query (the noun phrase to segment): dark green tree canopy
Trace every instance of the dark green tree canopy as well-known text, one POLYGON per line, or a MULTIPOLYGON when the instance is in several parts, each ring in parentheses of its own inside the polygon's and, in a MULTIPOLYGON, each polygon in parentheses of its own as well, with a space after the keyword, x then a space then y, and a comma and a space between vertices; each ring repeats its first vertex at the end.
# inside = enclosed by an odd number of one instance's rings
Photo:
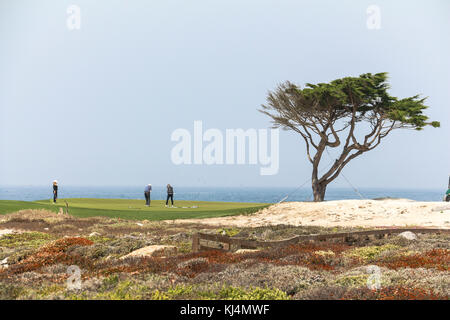
POLYGON ((323 200, 326 185, 335 179, 348 162, 363 153, 373 149, 394 129, 405 128, 421 130, 426 126, 439 127, 439 122, 431 121, 423 112, 428 107, 424 104, 426 98, 422 98, 417 95, 401 99, 392 96, 388 93, 389 85, 387 81, 387 73, 380 73, 374 74, 369 73, 354 77, 347 77, 326 83, 312 84, 308 83, 303 89, 288 81, 278 86, 273 92, 269 92, 266 103, 260 111, 272 118, 275 127, 279 127, 299 133, 306 143, 307 157, 313 165, 313 189, 316 201, 323 200), (321 177, 317 176, 317 170, 322 154, 326 147, 342 147, 342 153, 330 170, 321 177), (357 131, 366 130, 365 134, 358 139, 357 131), (322 196, 316 195, 315 188, 322 192, 322 196))

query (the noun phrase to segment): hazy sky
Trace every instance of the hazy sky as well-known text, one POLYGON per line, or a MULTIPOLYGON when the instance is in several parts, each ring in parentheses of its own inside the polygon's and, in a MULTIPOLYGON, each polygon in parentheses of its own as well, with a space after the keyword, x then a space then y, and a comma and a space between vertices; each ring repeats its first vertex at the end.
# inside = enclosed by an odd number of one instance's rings
MULTIPOLYGON (((178 128, 193 130, 194 120, 202 120, 204 129, 265 128, 270 126, 269 118, 256 111, 265 100, 267 92, 286 79, 299 84, 331 81, 337 78, 371 72, 389 72, 393 95, 404 97, 419 93, 428 96, 429 117, 442 123, 439 129, 428 128, 422 132, 396 131, 376 149, 351 162, 342 172, 355 186, 364 187, 446 188, 450 166, 450 104, 450 1, 403 1, 191 0, 116 1, 112 0, 57 0, 47 1, 0 0, 0 185, 45 185, 56 179, 67 185, 163 185, 167 183, 186 186, 298 186, 310 177, 311 166, 306 159, 304 141, 293 132, 280 132, 280 166, 278 175, 260 177, 258 165, 174 165, 169 155, 175 143, 170 140, 171 133, 178 128), (73 4, 81 8, 81 30, 70 30, 67 26, 67 8, 73 4), (380 8, 381 30, 367 28, 367 7, 374 4, 380 8)), ((348 186, 344 178, 338 178, 333 186, 348 186)))

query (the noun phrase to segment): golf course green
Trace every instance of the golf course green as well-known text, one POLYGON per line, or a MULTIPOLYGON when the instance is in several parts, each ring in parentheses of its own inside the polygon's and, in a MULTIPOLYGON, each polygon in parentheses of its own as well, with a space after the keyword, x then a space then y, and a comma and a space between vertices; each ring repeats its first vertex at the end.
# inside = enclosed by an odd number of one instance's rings
POLYGON ((15 212, 26 209, 43 209, 58 212, 62 206, 65 210, 67 201, 69 214, 79 217, 87 217, 102 216, 116 218, 135 220, 165 220, 195 218, 205 218, 245 214, 251 214, 271 204, 264 203, 213 202, 203 201, 175 201, 175 208, 165 207, 165 201, 161 200, 152 200, 150 207, 145 206, 144 200, 120 199, 98 199, 78 198, 76 199, 58 199, 57 203, 53 205, 52 200, 26 201, 0 200, 0 214, 5 214, 15 212))

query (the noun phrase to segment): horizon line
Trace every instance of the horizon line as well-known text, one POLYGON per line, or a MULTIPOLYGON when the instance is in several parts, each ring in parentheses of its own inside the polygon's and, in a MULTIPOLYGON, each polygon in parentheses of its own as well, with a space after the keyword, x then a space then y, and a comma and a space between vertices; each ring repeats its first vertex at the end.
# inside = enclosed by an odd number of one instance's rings
MULTIPOLYGON (((209 185, 173 185, 179 188, 240 188, 245 189, 245 188, 268 189, 284 188, 295 189, 310 189, 310 186, 266 186, 231 186, 209 185)), ((400 187, 402 186, 394 187, 387 187, 365 186, 359 186, 358 189, 378 189, 393 190, 397 189, 412 190, 432 190, 445 189, 448 187, 400 187)), ((91 187, 96 188, 106 187, 115 188, 135 188, 143 186, 144 188, 148 184, 136 185, 138 184, 128 185, 88 185, 68 184, 64 185, 64 187, 74 187, 87 188, 91 187)), ((0 188, 17 187, 51 187, 51 183, 47 184, 8 184, 0 185, 0 188)), ((326 189, 353 189, 352 187, 346 186, 330 186, 326 189)), ((167 185, 152 185, 152 187, 161 188, 165 188, 167 185)))

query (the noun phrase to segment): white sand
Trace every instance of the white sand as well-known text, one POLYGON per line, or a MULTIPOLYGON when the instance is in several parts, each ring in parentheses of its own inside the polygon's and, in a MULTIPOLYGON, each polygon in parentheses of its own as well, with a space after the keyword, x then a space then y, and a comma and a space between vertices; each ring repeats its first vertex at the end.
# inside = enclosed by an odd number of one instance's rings
POLYGON ((0 237, 4 235, 10 234, 12 233, 16 233, 16 231, 11 229, 0 229, 0 237))
POLYGON ((179 223, 195 223, 222 226, 251 227, 282 224, 299 226, 303 225, 331 227, 337 226, 348 227, 417 226, 450 228, 450 204, 443 202, 421 202, 405 199, 388 199, 386 200, 347 200, 329 201, 316 203, 312 202, 289 202, 273 205, 252 215, 246 215, 217 218, 195 219, 180 219, 175 221, 179 223))

